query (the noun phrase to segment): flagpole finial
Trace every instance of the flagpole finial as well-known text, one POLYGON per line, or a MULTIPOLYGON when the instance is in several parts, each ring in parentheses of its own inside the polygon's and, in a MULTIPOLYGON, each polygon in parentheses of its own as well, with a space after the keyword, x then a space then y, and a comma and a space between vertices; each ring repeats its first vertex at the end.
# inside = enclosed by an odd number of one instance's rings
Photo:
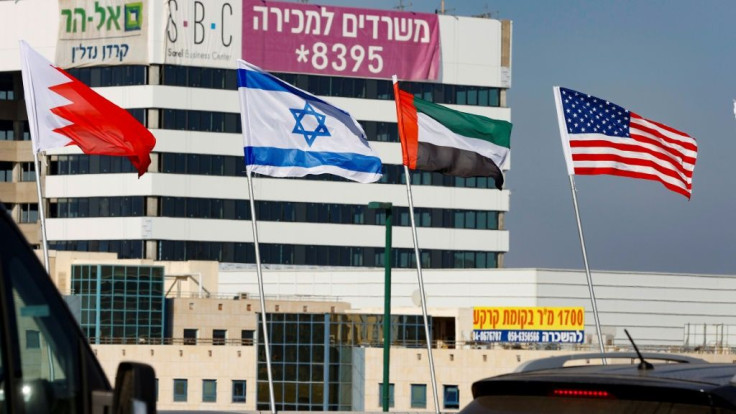
POLYGON ((394 85, 395 84, 398 82, 397 75, 392 75, 392 79, 394 85))

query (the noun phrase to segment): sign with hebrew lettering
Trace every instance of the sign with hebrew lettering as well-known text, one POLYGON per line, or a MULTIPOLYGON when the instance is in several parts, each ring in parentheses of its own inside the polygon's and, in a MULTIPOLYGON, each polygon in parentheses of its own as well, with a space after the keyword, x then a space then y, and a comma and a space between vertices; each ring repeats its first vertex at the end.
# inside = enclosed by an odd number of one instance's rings
POLYGON ((164 12, 166 16, 165 51, 164 62, 172 64, 201 67, 213 67, 235 69, 235 61, 240 58, 241 50, 241 38, 242 6, 240 1, 228 0, 211 0, 203 1, 181 0, 164 0, 164 12))
POLYGON ((478 342, 546 343, 584 343, 584 317, 585 313, 583 307, 475 307, 473 311, 473 330, 472 341, 478 342))
POLYGON ((106 65, 148 64, 148 0, 97 0, 93 1, 77 0, 59 0, 59 28, 56 53, 56 64, 63 68, 106 65))
POLYGON ((388 78, 395 74, 402 80, 437 80, 439 73, 439 20, 435 14, 392 11, 253 0, 243 0, 243 59, 266 70, 278 72, 292 72, 355 77, 388 78))

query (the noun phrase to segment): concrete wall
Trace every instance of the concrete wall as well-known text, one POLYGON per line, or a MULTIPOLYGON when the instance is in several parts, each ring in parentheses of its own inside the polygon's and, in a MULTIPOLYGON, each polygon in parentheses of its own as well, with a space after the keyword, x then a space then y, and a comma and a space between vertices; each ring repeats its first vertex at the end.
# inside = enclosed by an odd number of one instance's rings
MULTIPOLYGON (((171 345, 92 345, 95 352, 111 382, 113 382, 117 366, 121 361, 138 361, 152 365, 157 373, 159 388, 158 410, 255 410, 255 346, 171 345), (188 399, 187 403, 173 402, 173 382, 175 378, 188 378, 188 399), (202 379, 217 379, 217 403, 202 403, 202 379), (231 404, 231 380, 246 380, 246 404, 231 404)), ((461 408, 472 400, 471 387, 473 382, 483 378, 513 371, 520 363, 539 358, 570 353, 572 351, 554 351, 503 349, 499 347, 494 349, 437 349, 433 350, 440 405, 441 411, 456 411, 443 409, 443 385, 455 385, 459 387, 461 408)), ((431 412, 435 408, 426 349, 391 348, 390 380, 394 385, 395 411, 431 412), (411 409, 410 404, 410 384, 427 384, 427 409, 411 409)), ((378 389, 383 377, 382 365, 383 353, 382 348, 363 348, 364 362, 360 363, 363 373, 362 383, 353 383, 364 388, 353 392, 362 392, 364 411, 381 411, 378 389)), ((688 355, 714 362, 736 362, 736 356, 732 354, 692 354, 688 355)))
MULTIPOLYGON (((609 336, 613 344, 624 345, 629 343, 623 330, 627 328, 639 345, 650 346, 736 346, 736 275, 708 275, 594 271, 592 275, 602 333, 609 336)), ((423 276, 429 313, 435 315, 457 315, 457 341, 471 340, 473 307, 563 306, 568 307, 579 306, 585 308, 585 332, 588 342, 598 343, 589 291, 584 272, 571 270, 529 269, 424 269, 423 276)), ((280 268, 271 268, 264 271, 265 294, 314 294, 334 296, 362 312, 383 313, 384 287, 384 269, 287 270, 280 268)), ((393 269, 392 274, 392 313, 417 314, 421 312, 416 269, 393 269)), ((236 265, 223 265, 220 274, 219 292, 256 292, 255 270, 236 265)))

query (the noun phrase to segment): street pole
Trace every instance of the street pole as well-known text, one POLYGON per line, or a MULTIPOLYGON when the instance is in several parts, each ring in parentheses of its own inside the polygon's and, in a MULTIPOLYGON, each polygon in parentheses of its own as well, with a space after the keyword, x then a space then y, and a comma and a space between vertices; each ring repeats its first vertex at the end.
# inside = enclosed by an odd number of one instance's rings
POLYGON ((384 311, 383 334, 384 343, 383 348, 383 374, 382 397, 382 406, 383 412, 389 412, 389 406, 390 389, 389 378, 390 356, 391 332, 390 322, 391 320, 391 260, 392 238, 392 203, 370 202, 368 207, 372 209, 383 209, 385 212, 385 240, 384 263, 384 270, 385 275, 384 280, 384 311))

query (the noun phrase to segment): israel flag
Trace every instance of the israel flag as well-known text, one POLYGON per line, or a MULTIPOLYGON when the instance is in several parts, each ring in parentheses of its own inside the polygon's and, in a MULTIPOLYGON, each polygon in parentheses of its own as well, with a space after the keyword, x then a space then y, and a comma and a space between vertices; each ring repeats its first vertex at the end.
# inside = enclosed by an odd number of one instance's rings
POLYGON ((369 146, 363 129, 348 113, 306 92, 286 83, 248 62, 238 59, 238 86, 241 105, 241 114, 246 168, 250 172, 277 177, 300 177, 310 174, 330 173, 355 181, 367 183, 377 181, 381 176, 382 163, 379 157, 369 146))

